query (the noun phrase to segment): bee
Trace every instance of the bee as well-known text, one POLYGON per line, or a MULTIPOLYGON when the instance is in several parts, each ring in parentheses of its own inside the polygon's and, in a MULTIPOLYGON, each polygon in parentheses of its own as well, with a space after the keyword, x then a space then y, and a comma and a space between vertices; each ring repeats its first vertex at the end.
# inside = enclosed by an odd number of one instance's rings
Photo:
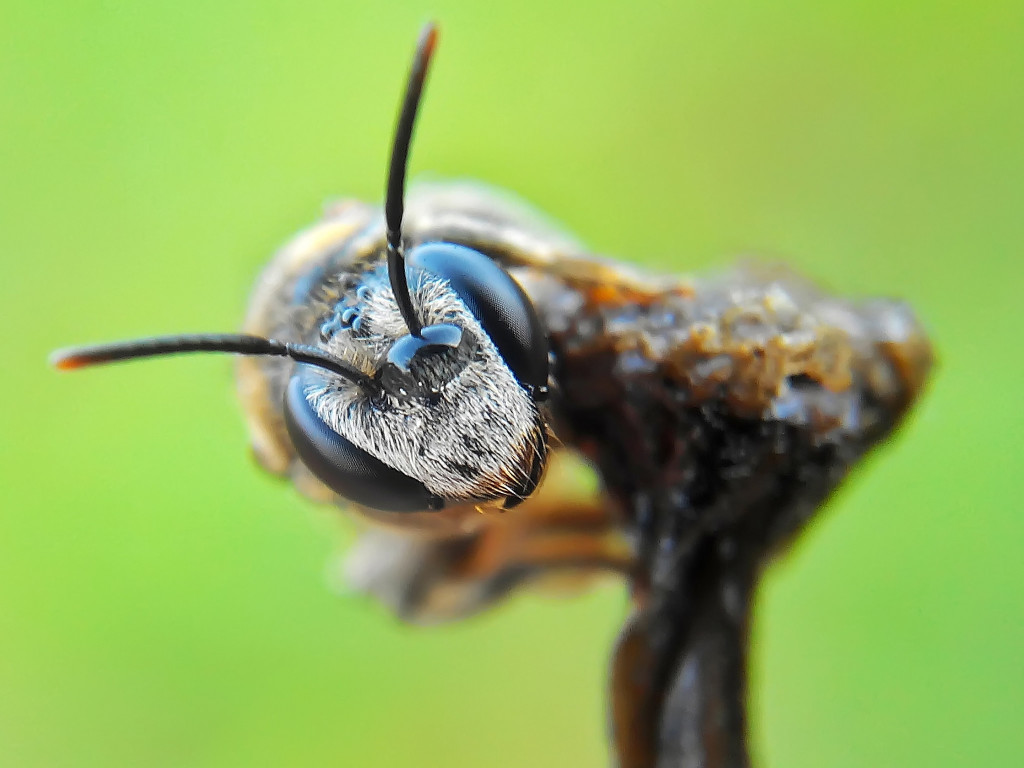
POLYGON ((629 768, 701 765, 712 768, 747 766, 745 710, 746 631, 752 594, 767 561, 798 533, 861 456, 892 433, 925 387, 932 361, 931 343, 912 311, 900 301, 835 298, 781 267, 745 266, 704 278, 658 277, 589 254, 574 239, 515 199, 471 184, 435 184, 404 191, 414 123, 438 35, 427 25, 417 46, 395 130, 383 209, 354 200, 339 203, 277 253, 256 284, 242 334, 168 336, 75 348, 54 353, 53 364, 61 371, 119 360, 188 352, 235 353, 239 391, 256 457, 265 470, 291 479, 303 495, 350 509, 370 524, 347 561, 350 581, 413 622, 453 620, 489 607, 522 585, 611 572, 628 581, 633 609, 611 658, 611 719, 616 764, 629 768), (600 493, 580 499, 544 477, 548 468, 576 459, 592 465, 601 481, 600 493))

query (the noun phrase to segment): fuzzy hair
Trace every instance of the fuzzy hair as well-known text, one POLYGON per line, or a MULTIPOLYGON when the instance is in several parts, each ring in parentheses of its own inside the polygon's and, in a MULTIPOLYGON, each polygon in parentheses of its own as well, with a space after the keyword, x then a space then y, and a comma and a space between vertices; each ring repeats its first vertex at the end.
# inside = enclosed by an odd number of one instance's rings
MULTIPOLYGON (((430 402, 421 398, 397 398, 385 393, 371 397, 354 384, 326 371, 316 370, 305 393, 320 418, 336 432, 392 468, 420 481, 430 492, 444 498, 460 500, 491 499, 512 495, 527 480, 544 428, 536 406, 505 363, 492 341, 446 280, 420 271, 410 271, 410 291, 422 324, 452 323, 473 339, 471 351, 460 372, 430 402)), ((408 333, 388 281, 384 267, 365 274, 358 307, 360 322, 358 331, 346 327, 326 341, 329 351, 371 375, 379 370, 393 341, 408 333)))

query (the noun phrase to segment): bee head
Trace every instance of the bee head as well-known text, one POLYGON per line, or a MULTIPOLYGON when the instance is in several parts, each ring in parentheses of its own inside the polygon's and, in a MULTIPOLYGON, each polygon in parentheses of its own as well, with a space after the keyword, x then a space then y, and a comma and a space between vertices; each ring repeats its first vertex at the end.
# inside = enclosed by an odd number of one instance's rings
POLYGON ((546 334, 531 303, 519 285, 489 257, 462 244, 425 242, 405 252, 402 239, 406 166, 415 117, 436 38, 436 29, 428 24, 420 37, 397 125, 386 189, 387 254, 381 265, 364 273, 353 295, 345 297, 322 322, 315 346, 239 335, 163 337, 67 350, 53 356, 58 368, 69 369, 102 362, 186 351, 215 351, 291 357, 298 362, 286 388, 283 410, 288 433, 302 462, 327 486, 350 501, 383 511, 416 511, 443 508, 446 504, 498 500, 508 509, 529 496, 539 483, 547 455, 546 427, 537 404, 547 393, 548 353, 546 334))

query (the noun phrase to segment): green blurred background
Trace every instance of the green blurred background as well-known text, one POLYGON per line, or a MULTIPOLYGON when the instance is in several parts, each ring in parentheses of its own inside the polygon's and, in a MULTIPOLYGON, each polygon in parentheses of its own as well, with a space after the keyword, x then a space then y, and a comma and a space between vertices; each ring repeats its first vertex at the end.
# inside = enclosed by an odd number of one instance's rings
POLYGON ((413 170, 482 179, 518 192, 576 232, 595 249, 668 272, 701 269, 749 252, 783 259, 842 292, 906 296, 934 332, 942 364, 922 405, 895 440, 872 457, 764 584, 753 634, 753 745, 762 767, 1011 766, 1024 751, 1024 614, 1020 461, 1024 423, 1019 305, 1024 244, 1024 10, 1021 3, 611 3, 349 2, 0 2, 0 291, 6 355, 0 397, 0 766, 596 766, 606 763, 603 690, 608 649, 627 607, 622 587, 612 583, 576 600, 523 596, 468 624, 424 630, 404 628, 373 603, 337 593, 327 573, 350 533, 333 510, 315 508, 250 461, 227 358, 192 358, 59 375, 45 368, 46 353, 59 345, 152 333, 237 329, 253 278, 278 244, 318 215, 323 201, 340 194, 379 200, 399 91, 419 25, 430 16, 442 22, 442 41, 413 155, 413 170))

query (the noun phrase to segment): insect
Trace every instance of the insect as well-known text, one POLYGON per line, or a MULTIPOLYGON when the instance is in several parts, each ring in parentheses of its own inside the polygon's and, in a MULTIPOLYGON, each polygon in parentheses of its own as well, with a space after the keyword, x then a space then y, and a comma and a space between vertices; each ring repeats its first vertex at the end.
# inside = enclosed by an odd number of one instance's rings
POLYGON ((932 361, 931 345, 911 310, 899 301, 833 298, 785 269, 747 266, 704 278, 659 278, 589 255, 574 240, 520 204, 475 185, 428 185, 404 194, 412 130, 437 35, 429 24, 418 44, 397 124, 383 208, 355 201, 341 202, 279 252, 259 279, 242 333, 160 337, 59 351, 52 359, 59 370, 163 354, 205 351, 239 354, 238 385, 257 459, 269 471, 289 478, 314 500, 337 503, 374 522, 349 559, 350 579, 410 621, 441 622, 485 609, 519 586, 562 574, 620 573, 630 585, 634 612, 622 632, 611 663, 611 723, 616 763, 627 768, 747 765, 745 710, 746 624, 758 574, 772 555, 797 534, 860 456, 891 433, 923 389, 932 361), (570 455, 582 457, 596 469, 603 487, 593 499, 572 498, 544 479, 545 469, 570 455))

